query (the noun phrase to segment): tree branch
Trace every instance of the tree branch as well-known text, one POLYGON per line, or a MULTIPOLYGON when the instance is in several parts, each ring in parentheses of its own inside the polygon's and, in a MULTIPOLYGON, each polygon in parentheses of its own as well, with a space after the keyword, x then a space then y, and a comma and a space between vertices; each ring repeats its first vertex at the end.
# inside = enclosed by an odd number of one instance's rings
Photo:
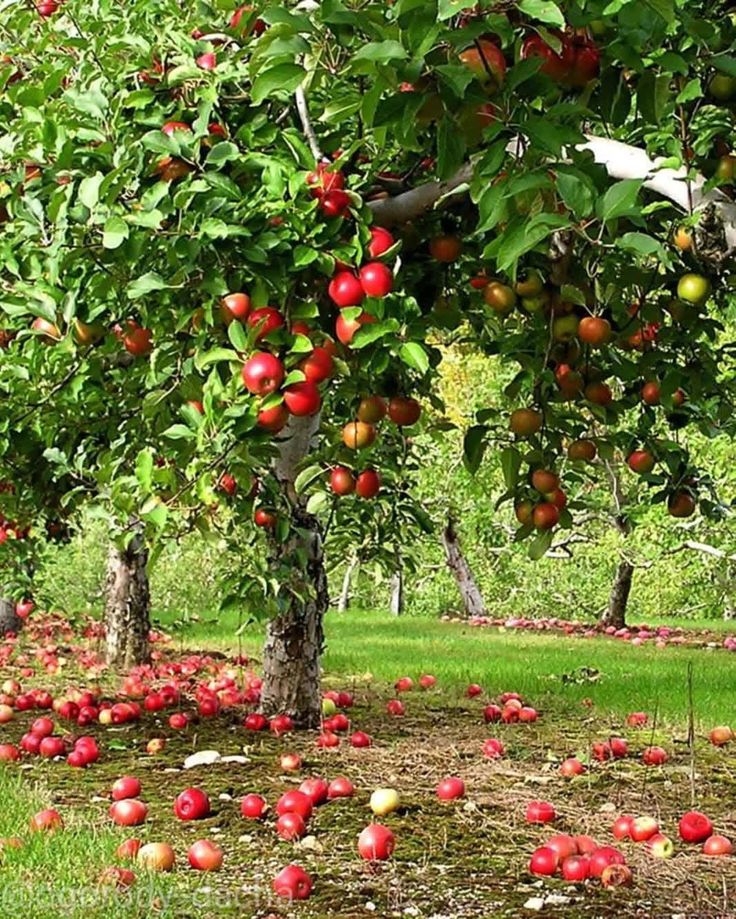
POLYGON ((438 201, 469 182, 473 174, 473 163, 467 163, 451 178, 443 182, 435 181, 423 184, 396 196, 368 202, 368 206, 372 209, 375 223, 385 227, 389 227, 412 220, 433 208, 438 201))
POLYGON ((317 163, 323 161, 325 157, 320 147, 310 119, 305 92, 303 86, 299 86, 295 93, 296 105, 304 133, 311 151, 317 163))
MULTIPOLYGON (((663 159, 652 159, 645 150, 614 140, 589 135, 585 143, 575 149, 592 153, 594 160, 606 170, 610 177, 618 180, 629 179, 641 179, 645 188, 671 201, 686 213, 703 210, 708 207, 713 208, 722 222, 729 251, 736 249, 736 204, 717 189, 705 191, 706 179, 701 175, 687 181, 687 169, 659 168, 663 159)), ((390 226, 415 219, 430 209, 446 194, 469 182, 473 175, 473 163, 466 163, 453 177, 443 182, 429 182, 394 197, 369 202, 376 224, 390 226)), ((513 156, 518 156, 520 146, 515 139, 508 144, 507 151, 513 156)))

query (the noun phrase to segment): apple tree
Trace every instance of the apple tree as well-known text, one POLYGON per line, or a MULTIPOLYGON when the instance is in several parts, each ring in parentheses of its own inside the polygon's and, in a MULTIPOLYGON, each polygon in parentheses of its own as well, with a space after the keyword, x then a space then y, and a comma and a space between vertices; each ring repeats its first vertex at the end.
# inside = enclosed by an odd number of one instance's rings
POLYGON ((88 503, 106 513, 129 568, 139 568, 147 549, 187 527, 228 536, 242 556, 242 574, 229 584, 227 602, 255 603, 268 613, 262 706, 313 725, 319 718, 319 664, 327 599, 324 530, 334 510, 373 527, 376 517, 354 508, 376 501, 392 521, 391 546, 400 545, 405 527, 425 524, 407 488, 406 463, 422 461, 414 429, 439 436, 445 427, 435 385, 445 335, 461 335, 516 369, 501 404, 487 406, 465 438, 465 460, 472 470, 493 452, 503 468, 508 502, 534 558, 546 552, 557 528, 575 525, 565 488, 586 479, 594 461, 621 458, 648 484, 648 497, 675 516, 722 513, 720 500, 688 452, 687 430, 729 431, 733 416, 733 345, 722 336, 736 233, 731 146, 736 79, 733 21, 710 3, 679 0, 522 0, 518 4, 433 0, 257 4, 199 3, 185 10, 172 1, 7 4, 3 13, 0 113, 2 328, 0 470, 9 492, 43 518, 88 503))

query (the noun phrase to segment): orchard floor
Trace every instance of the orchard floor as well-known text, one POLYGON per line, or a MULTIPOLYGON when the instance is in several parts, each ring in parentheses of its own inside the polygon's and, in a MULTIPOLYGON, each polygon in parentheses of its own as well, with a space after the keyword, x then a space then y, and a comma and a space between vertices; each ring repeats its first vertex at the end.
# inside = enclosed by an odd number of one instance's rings
MULTIPOLYGON (((48 919, 218 919, 222 917, 383 917, 466 919, 535 916, 586 919, 597 917, 736 917, 736 856, 710 859, 679 842, 672 860, 654 860, 641 845, 621 843, 635 876, 632 889, 602 890, 597 880, 574 886, 559 880, 535 880, 526 872, 530 852, 553 832, 594 835, 601 844, 611 843, 610 825, 618 813, 653 814, 675 839, 678 817, 694 803, 712 817, 718 831, 736 840, 736 745, 715 749, 704 736, 713 725, 736 720, 736 655, 722 651, 634 648, 607 640, 564 639, 559 636, 505 634, 409 618, 398 622, 382 615, 352 614, 329 620, 325 684, 355 693, 351 726, 373 735, 374 747, 356 751, 344 741, 337 750, 318 750, 313 732, 276 737, 246 733, 240 712, 199 720, 180 733, 170 729, 165 715, 147 714, 138 723, 92 730, 104 748, 101 761, 85 771, 31 757, 0 770, 0 837, 21 836, 26 844, 21 850, 6 849, 0 864, 0 917, 48 919), (247 792, 260 792, 270 802, 309 775, 348 776, 356 786, 356 797, 317 807, 306 840, 297 845, 277 840, 271 817, 259 824, 242 819, 237 802, 247 792), (134 867, 139 881, 126 894, 99 887, 97 879, 121 841, 132 836, 148 841, 169 841, 179 858, 171 875, 148 875, 134 867), (370 818, 367 802, 372 789, 390 785, 400 790, 404 808, 384 820, 397 836, 396 852, 390 861, 373 867, 357 858, 354 839, 370 818), (150 814, 144 826, 128 830, 112 827, 107 814, 111 781, 125 773, 139 776, 150 814), (484 725, 482 706, 504 690, 518 691, 541 711, 540 721, 526 725, 484 725), (558 775, 559 760, 575 753, 586 759, 591 743, 615 735, 629 739, 629 758, 591 765, 586 774, 570 781, 558 775), (292 908, 273 900, 270 879, 289 862, 300 862, 314 878, 313 898, 292 908), (193 824, 177 821, 172 812, 173 797, 190 784, 207 790, 214 814, 193 824), (225 852, 225 865, 218 874, 199 874, 185 864, 188 845, 203 836, 217 841, 225 852), (385 714, 395 678, 432 673, 439 679, 435 689, 402 694, 407 714, 399 718, 385 714), (182 771, 184 757, 202 748, 247 756, 246 765, 219 764, 182 771), (30 815, 51 805, 64 815, 66 828, 51 836, 26 832, 30 815), (526 824, 525 805, 534 798, 552 801, 560 814, 552 830, 526 824), (442 805, 433 794, 437 781, 449 774, 462 776, 467 788, 466 800, 442 805), (692 662, 696 736, 693 752, 687 742, 687 671, 692 662), (642 748, 658 742, 671 754, 665 767, 645 767, 639 759, 642 748), (278 755, 288 750, 301 754, 305 766, 297 777, 281 774, 278 755), (504 741, 507 756, 493 761, 481 757, 481 742, 492 735, 504 741), (626 712, 648 710, 649 726, 636 730, 623 726, 626 712), (155 736, 168 738, 164 753, 147 756, 146 741, 155 736), (471 680, 485 687, 482 697, 469 701, 463 691, 471 680)), ((199 622, 175 637, 166 653, 199 649, 238 653, 239 640, 228 641, 211 625, 199 622)), ((70 660, 63 679, 40 676, 23 682, 57 691, 85 683, 71 647, 60 651, 70 660)), ((0 742, 17 741, 37 713, 27 712, 0 728, 0 742)), ((258 634, 242 639, 246 653, 257 651, 258 634)), ((17 677, 16 667, 0 669, 0 678, 17 677)))

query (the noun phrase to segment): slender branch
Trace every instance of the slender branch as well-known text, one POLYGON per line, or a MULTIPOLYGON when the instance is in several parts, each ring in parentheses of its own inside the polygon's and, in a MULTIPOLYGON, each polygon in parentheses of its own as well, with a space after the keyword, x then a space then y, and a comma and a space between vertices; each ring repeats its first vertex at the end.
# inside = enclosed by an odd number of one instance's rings
POLYGON ((295 96, 297 109, 306 139, 316 162, 324 161, 325 157, 320 147, 310 119, 306 97, 303 86, 299 86, 296 91, 295 96))

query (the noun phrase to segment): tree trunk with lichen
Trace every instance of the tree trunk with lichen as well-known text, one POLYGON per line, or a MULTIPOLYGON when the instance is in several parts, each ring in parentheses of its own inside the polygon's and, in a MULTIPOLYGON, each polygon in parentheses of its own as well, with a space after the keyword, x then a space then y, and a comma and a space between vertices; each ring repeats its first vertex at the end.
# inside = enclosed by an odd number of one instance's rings
POLYGON ((338 601, 337 610, 341 613, 345 612, 350 608, 352 596, 352 586, 354 577, 360 565, 360 558, 357 552, 350 557, 343 576, 341 592, 338 601))
POLYGON ((301 462, 309 452, 319 425, 318 415, 306 418, 292 417, 278 443, 280 456, 274 461, 273 472, 291 506, 291 535, 284 545, 274 545, 274 565, 284 565, 294 579, 293 590, 286 609, 268 622, 263 655, 263 682, 261 692, 261 711, 270 716, 279 713, 288 713, 299 727, 318 727, 321 718, 320 661, 324 643, 323 619, 329 605, 328 583, 324 562, 323 534, 318 518, 306 512, 305 503, 295 490, 294 484, 301 462))
POLYGON ((404 611, 404 585, 403 570, 399 561, 397 567, 392 574, 390 584, 391 589, 390 602, 390 613, 395 616, 401 616, 404 611))
POLYGON ((613 626, 618 629, 626 626, 626 612, 633 579, 634 566, 623 558, 618 563, 607 607, 599 619, 599 625, 603 627, 613 626))
POLYGON ((15 614, 15 602, 5 597, 0 597, 0 638, 9 632, 18 633, 22 628, 23 624, 23 620, 15 614))
POLYGON ((448 515, 447 522, 442 535, 442 541, 448 566, 455 580, 462 599, 465 614, 469 617, 484 616, 486 612, 484 600, 476 582, 472 571, 463 553, 455 527, 453 517, 448 515))
POLYGON ((150 657, 149 641, 150 621, 150 592, 147 571, 147 552, 141 535, 137 532, 124 549, 112 543, 108 556, 105 610, 106 640, 106 660, 109 666, 126 670, 149 661, 150 657))

